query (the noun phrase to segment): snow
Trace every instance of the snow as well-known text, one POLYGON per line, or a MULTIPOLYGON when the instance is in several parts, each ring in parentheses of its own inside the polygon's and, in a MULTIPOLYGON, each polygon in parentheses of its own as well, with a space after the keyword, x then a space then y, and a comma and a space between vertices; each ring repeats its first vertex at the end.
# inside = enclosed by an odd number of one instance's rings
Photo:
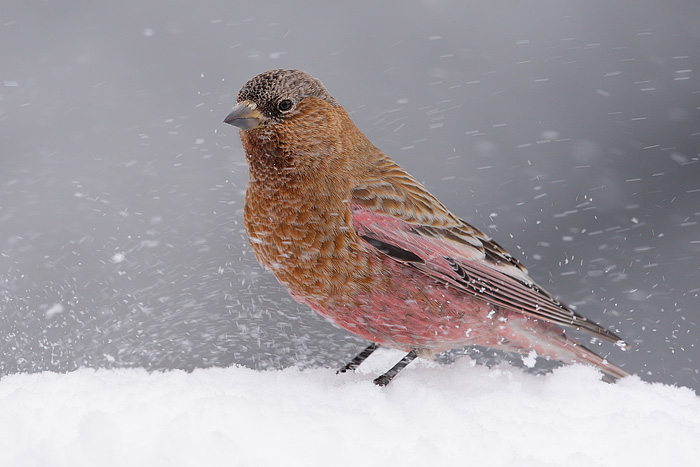
POLYGON ((537 352, 533 349, 526 355, 521 356, 521 359, 524 365, 528 368, 534 368, 536 364, 537 356, 537 352))
POLYGON ((49 373, 8 375, 0 380, 0 448, 3 466, 195 466, 222 465, 239 466, 450 465, 588 466, 696 465, 700 454, 700 398, 690 389, 643 382, 634 376, 612 385, 601 382, 595 369, 581 366, 562 367, 547 375, 533 375, 508 365, 489 369, 464 358, 447 367, 418 360, 385 388, 374 387, 372 378, 400 355, 387 351, 369 359, 359 373, 337 375, 330 369, 259 371, 238 367, 149 373, 139 369, 96 370, 84 369, 68 374, 49 373))
POLYGON ((46 319, 50 319, 57 315, 61 313, 65 310, 65 307, 60 303, 56 303, 46 310, 45 315, 46 319))

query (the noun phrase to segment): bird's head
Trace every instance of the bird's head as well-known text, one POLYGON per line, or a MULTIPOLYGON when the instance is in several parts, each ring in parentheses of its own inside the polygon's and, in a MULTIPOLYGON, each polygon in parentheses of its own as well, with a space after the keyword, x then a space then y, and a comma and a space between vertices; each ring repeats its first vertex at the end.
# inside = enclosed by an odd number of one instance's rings
POLYGON ((241 129, 240 137, 250 166, 261 171, 274 169, 277 174, 282 168, 291 177, 290 169, 298 173, 319 173, 322 167, 333 168, 334 173, 341 173, 348 162, 347 149, 363 138, 344 110, 330 94, 319 80, 302 71, 277 69, 261 73, 247 82, 238 93, 236 105, 224 121, 241 129))
POLYGON ((225 118, 223 122, 236 126, 245 131, 268 126, 273 126, 291 120, 306 108, 305 104, 313 103, 317 105, 322 101, 333 107, 338 107, 338 103, 328 92, 320 81, 307 73, 299 70, 276 69, 259 74, 247 82, 238 93, 237 102, 231 113, 225 118))

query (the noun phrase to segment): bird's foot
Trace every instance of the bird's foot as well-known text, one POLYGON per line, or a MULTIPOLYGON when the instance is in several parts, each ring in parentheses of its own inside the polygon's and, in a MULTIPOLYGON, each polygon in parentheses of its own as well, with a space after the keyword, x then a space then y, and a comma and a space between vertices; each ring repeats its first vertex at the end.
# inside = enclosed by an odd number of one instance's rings
POLYGON ((348 371, 354 370, 376 350, 381 345, 374 343, 372 343, 359 354, 348 363, 335 373, 344 373, 348 371))
POLYGON ((373 381, 375 385, 383 387, 389 384, 397 374, 417 357, 416 349, 412 350, 406 355, 395 365, 392 368, 382 375, 378 377, 373 381))

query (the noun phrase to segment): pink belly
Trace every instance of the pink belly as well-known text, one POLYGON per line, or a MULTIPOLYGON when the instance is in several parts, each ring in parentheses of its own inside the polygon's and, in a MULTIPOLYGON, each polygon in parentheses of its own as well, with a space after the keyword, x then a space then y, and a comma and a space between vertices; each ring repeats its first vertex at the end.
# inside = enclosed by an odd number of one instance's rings
POLYGON ((377 281, 377 286, 371 292, 358 294, 351 300, 320 303, 306 302, 315 310, 341 327, 365 339, 388 347, 402 350, 419 349, 430 355, 471 344, 522 352, 533 348, 541 355, 547 355, 557 358, 556 353, 538 344, 537 334, 550 334, 561 339, 562 331, 556 326, 527 317, 520 313, 497 308, 466 293, 437 281, 400 263, 393 263, 390 277, 377 281))

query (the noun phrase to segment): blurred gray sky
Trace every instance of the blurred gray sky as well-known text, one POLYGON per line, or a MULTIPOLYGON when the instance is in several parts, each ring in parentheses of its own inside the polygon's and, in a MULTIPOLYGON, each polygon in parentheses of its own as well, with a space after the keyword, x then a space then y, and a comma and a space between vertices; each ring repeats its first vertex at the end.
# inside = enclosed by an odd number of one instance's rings
POLYGON ((236 129, 222 124, 242 83, 270 68, 301 68, 320 78, 373 142, 422 181, 457 214, 493 236, 529 267, 533 277, 582 313, 635 343, 631 352, 596 346, 614 361, 646 379, 700 388, 699 362, 700 222, 700 6, 699 2, 603 1, 460 2, 277 2, 198 1, 102 2, 5 0, 0 27, 0 159, 0 372, 70 370, 80 365, 191 368, 238 363, 262 369, 293 364, 338 366, 365 344, 293 302, 253 259, 242 227, 242 202, 247 173, 236 129))

